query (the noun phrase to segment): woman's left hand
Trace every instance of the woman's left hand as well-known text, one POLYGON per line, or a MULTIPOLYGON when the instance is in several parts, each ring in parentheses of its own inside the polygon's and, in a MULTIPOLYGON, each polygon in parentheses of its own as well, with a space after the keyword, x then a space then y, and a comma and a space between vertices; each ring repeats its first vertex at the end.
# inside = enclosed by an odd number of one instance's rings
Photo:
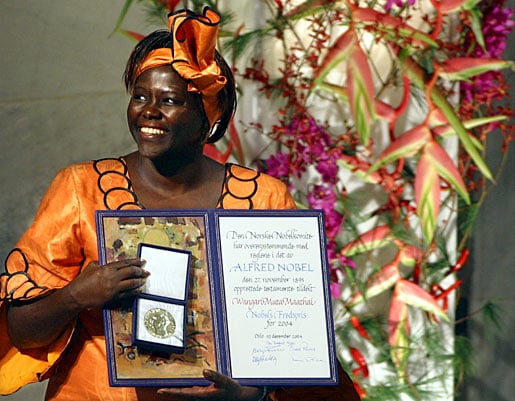
POLYGON ((211 370, 204 370, 203 374, 205 378, 214 383, 208 386, 200 386, 176 388, 163 388, 156 391, 161 395, 163 400, 184 401, 200 400, 207 401, 257 401, 261 400, 264 394, 263 387, 252 387, 242 386, 236 381, 226 376, 211 370))

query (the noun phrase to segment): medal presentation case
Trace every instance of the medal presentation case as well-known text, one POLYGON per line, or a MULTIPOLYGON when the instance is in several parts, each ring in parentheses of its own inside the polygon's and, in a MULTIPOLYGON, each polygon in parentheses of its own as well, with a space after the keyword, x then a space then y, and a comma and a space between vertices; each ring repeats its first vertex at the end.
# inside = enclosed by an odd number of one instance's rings
POLYGON ((338 380, 323 211, 317 210, 253 210, 194 209, 190 210, 153 210, 97 211, 96 216, 100 264, 140 256, 151 272, 144 292, 126 305, 111 305, 103 310, 110 385, 115 386, 152 386, 161 387, 203 385, 211 384, 201 375, 204 369, 216 370, 246 385, 336 385, 338 380), (182 294, 161 293, 173 288, 185 290, 182 294), (178 328, 182 322, 185 327, 182 337, 178 328))
POLYGON ((189 270, 191 255, 190 251, 181 250, 144 243, 139 243, 138 248, 138 256, 145 261, 145 269, 151 273, 146 282, 145 287, 141 294, 136 297, 133 304, 132 343, 139 348, 143 350, 167 353, 183 353, 185 349, 187 314, 187 292, 189 280, 189 270))

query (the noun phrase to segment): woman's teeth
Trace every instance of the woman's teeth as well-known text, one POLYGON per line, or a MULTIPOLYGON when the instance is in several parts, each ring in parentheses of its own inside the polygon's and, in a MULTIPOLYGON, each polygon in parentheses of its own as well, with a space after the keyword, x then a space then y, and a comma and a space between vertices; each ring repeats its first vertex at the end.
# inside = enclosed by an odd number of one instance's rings
POLYGON ((142 133, 152 135, 161 135, 165 134, 165 131, 160 129, 147 127, 142 127, 141 130, 142 133))

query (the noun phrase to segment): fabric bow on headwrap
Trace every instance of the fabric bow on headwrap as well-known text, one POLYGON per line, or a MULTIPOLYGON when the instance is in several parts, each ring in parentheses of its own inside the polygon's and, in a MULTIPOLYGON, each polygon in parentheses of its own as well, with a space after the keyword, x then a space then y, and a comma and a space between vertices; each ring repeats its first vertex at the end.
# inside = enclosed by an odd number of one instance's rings
POLYGON ((162 48, 151 51, 138 70, 138 75, 148 69, 171 64, 177 73, 188 82, 188 91, 201 94, 203 106, 211 128, 221 116, 221 111, 218 106, 218 99, 217 95, 226 83, 226 77, 222 75, 221 70, 215 60, 215 49, 221 17, 218 13, 209 7, 205 7, 202 15, 196 14, 189 10, 180 10, 170 14, 168 18, 168 24, 172 37, 172 48, 162 48))

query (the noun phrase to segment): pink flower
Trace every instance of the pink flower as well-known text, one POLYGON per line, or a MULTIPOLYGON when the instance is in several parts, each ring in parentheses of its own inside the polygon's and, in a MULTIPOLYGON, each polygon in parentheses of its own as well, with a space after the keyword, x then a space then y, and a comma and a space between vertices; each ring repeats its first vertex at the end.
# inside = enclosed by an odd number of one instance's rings
MULTIPOLYGON (((512 20, 513 12, 512 8, 503 8, 505 1, 497 3, 485 2, 480 4, 483 15, 482 31, 485 43, 485 49, 476 44, 470 56, 480 58, 501 58, 507 46, 508 35, 512 32, 515 21, 512 20)), ((502 99, 504 95, 502 85, 498 85, 502 80, 500 71, 491 71, 479 75, 472 78, 470 82, 461 82, 462 108, 464 111, 469 105, 485 103, 489 104, 496 99, 502 99)), ((464 47, 467 48, 472 44, 470 38, 464 47)))
POLYGON ((323 182, 333 184, 337 182, 338 180, 337 174, 339 169, 336 161, 338 157, 333 151, 332 153, 322 155, 319 161, 316 166, 317 171, 321 174, 323 182))
POLYGON ((331 296, 332 298, 337 299, 341 298, 341 291, 342 283, 338 283, 332 282, 330 284, 330 288, 331 296))
POLYGON ((283 153, 279 151, 274 155, 270 156, 265 162, 266 168, 265 167, 266 173, 274 177, 281 179, 289 176, 290 170, 290 158, 288 154, 283 153))
POLYGON ((315 185, 312 190, 308 195, 308 202, 310 207, 314 209, 320 209, 324 211, 327 237, 331 240, 335 238, 341 230, 341 225, 343 221, 343 216, 335 210, 335 205, 337 201, 337 195, 334 190, 334 186, 330 185, 326 186, 322 185, 315 185))
POLYGON ((384 8, 386 11, 390 11, 394 4, 398 7, 402 8, 408 6, 412 6, 415 4, 415 0, 406 0, 408 1, 402 0, 388 0, 384 7, 384 8))

